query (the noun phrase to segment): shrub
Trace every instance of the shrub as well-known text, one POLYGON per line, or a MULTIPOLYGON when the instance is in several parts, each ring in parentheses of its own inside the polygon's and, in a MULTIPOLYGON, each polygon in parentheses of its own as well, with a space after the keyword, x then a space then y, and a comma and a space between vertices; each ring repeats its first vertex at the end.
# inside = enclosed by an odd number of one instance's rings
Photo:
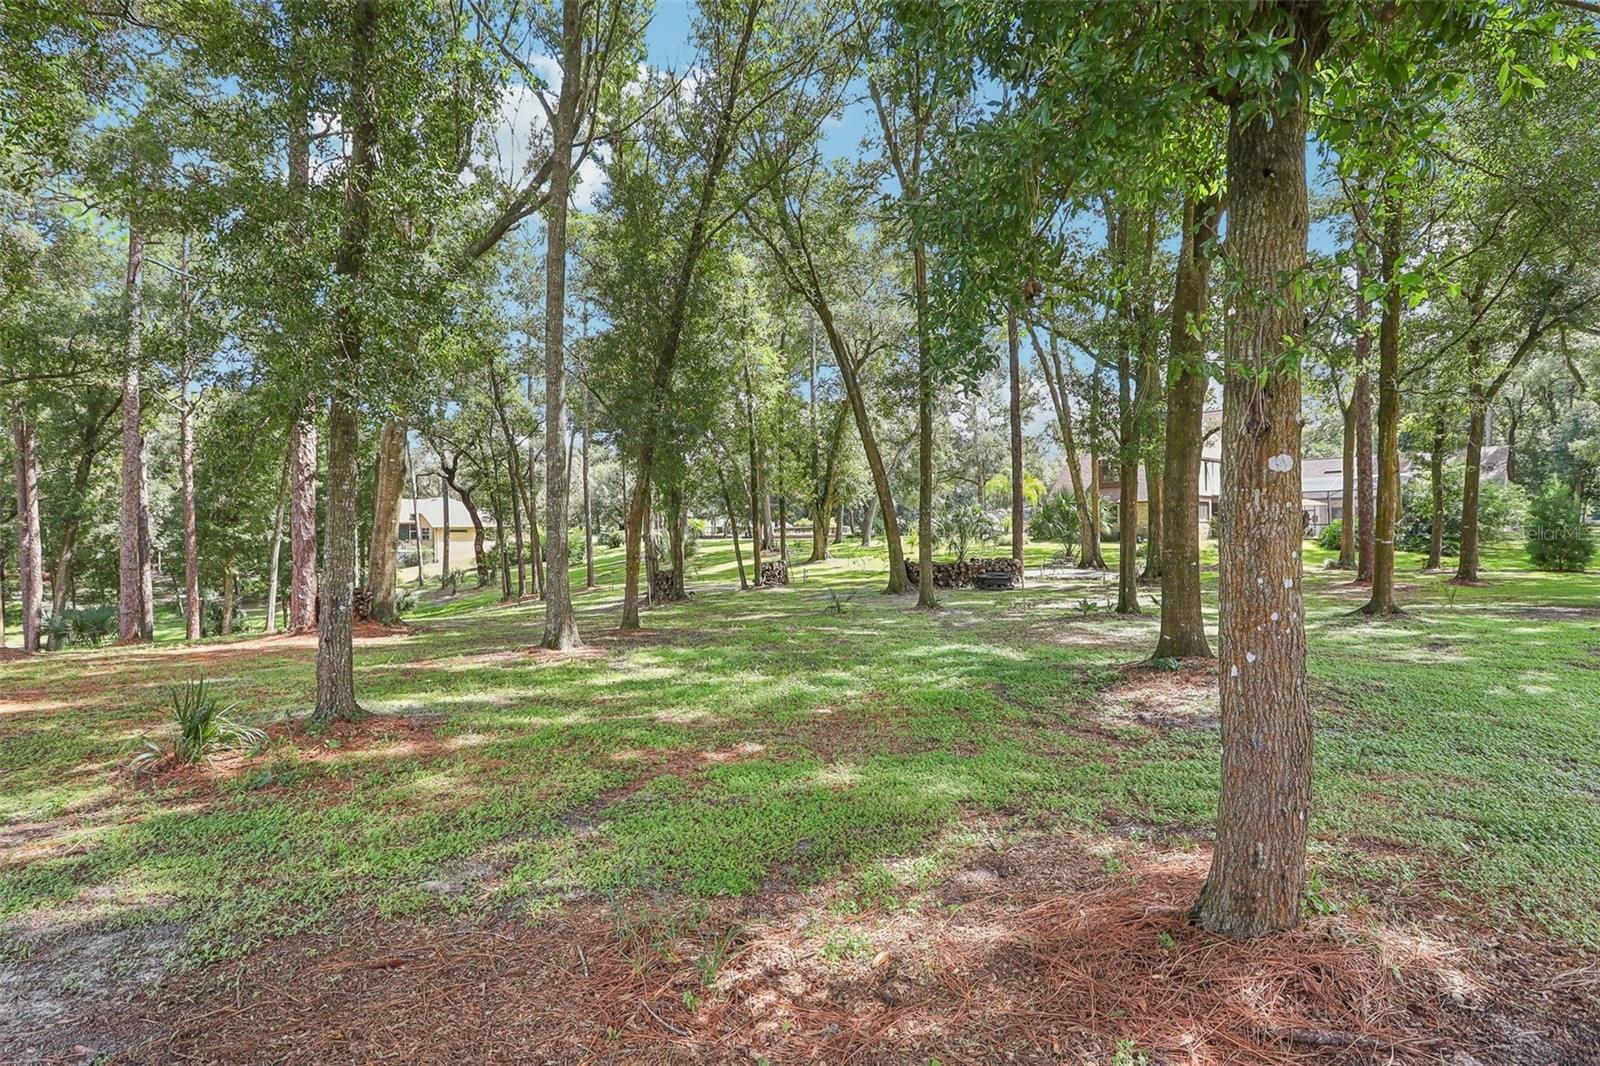
POLYGON ((998 526, 994 519, 975 504, 952 503, 940 516, 936 524, 936 535, 940 543, 957 555, 957 561, 964 561, 972 545, 989 543, 995 540, 998 534, 998 526))
POLYGON ((1334 519, 1317 535, 1317 543, 1320 548, 1332 551, 1337 551, 1341 548, 1342 532, 1342 519, 1334 519))
MULTIPOLYGON (((207 601, 202 612, 201 636, 214 636, 222 634, 223 606, 220 600, 207 601)), ((248 631, 248 617, 237 599, 233 606, 231 633, 242 633, 248 631)))
POLYGON ((1582 571, 1595 551, 1593 532, 1584 523, 1580 506, 1571 492, 1556 479, 1547 481, 1531 505, 1526 529, 1527 551, 1535 567, 1541 570, 1561 572, 1582 571))
POLYGON ((622 531, 612 528, 607 528, 597 533, 596 538, 603 548, 614 549, 622 546, 622 531))
POLYGON ((395 601, 395 607, 397 614, 407 614, 416 607, 418 600, 415 590, 406 589, 398 592, 395 601))
POLYGON ((106 641, 115 637, 117 630, 117 610, 115 606, 104 605, 75 609, 68 609, 45 618, 42 624, 41 636, 52 646, 73 645, 89 645, 97 648, 106 641))
MULTIPOLYGON (((1396 545, 1399 550, 1426 553, 1431 547, 1433 505, 1431 475, 1423 474, 1402 483, 1401 514, 1396 524, 1396 545)), ((1503 539, 1520 524, 1526 505, 1525 492, 1518 486, 1491 480, 1481 482, 1478 511, 1480 543, 1491 543, 1503 539)), ((1464 464, 1453 462, 1446 465, 1444 472, 1444 506, 1443 555, 1458 556, 1460 548, 1462 497, 1464 486, 1464 464)))
POLYGON ((1075 498, 1071 492, 1057 492, 1048 497, 1032 516, 1028 526, 1028 534, 1032 539, 1075 544, 1079 535, 1079 517, 1077 512, 1075 498))
MULTIPOLYGON (((168 690, 173 719, 178 732, 172 752, 173 759, 180 764, 193 764, 223 749, 260 749, 268 738, 263 730, 238 724, 230 715, 237 703, 222 705, 209 689, 204 678, 168 690)), ((136 770, 147 768, 161 761, 165 754, 160 745, 146 737, 142 741, 143 749, 132 763, 136 770)))

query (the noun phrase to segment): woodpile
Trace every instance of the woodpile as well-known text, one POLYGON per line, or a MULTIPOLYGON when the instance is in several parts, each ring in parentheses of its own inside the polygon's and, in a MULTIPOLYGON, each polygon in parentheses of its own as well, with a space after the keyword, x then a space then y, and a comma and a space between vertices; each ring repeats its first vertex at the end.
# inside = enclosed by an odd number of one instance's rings
MULTIPOLYGON (((1017 579, 1022 578, 1022 568, 1014 558, 1009 557, 971 558, 958 562, 935 562, 933 574, 934 587, 944 589, 972 587, 975 578, 979 573, 994 572, 1010 573, 1017 579)), ((918 584, 920 577, 919 563, 906 561, 905 566, 908 580, 913 585, 918 584)))
POLYGON ((761 585, 782 585, 786 586, 789 582, 789 573, 787 563, 779 560, 762 563, 758 580, 761 585))

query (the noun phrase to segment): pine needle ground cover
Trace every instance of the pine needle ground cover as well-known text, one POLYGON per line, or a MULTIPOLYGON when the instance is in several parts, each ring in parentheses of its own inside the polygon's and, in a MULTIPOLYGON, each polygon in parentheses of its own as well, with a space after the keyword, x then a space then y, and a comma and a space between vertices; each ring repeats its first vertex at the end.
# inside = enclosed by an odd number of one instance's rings
POLYGON ((425 596, 405 629, 358 638, 355 682, 369 718, 319 733, 306 723, 315 640, 280 636, 76 651, 0 664, 0 940, 3 1055, 264 1061, 466 1056, 511 1061, 535 1049, 558 1061, 982 1061, 997 1047, 1032 1050, 1038 1061, 1195 1061, 1436 1060, 1442 1046, 1477 1048, 1491 1061, 1563 1061, 1596 1044, 1600 866, 1600 578, 1532 573, 1518 552, 1490 557, 1487 585, 1458 588, 1404 560, 1403 619, 1374 624, 1349 617, 1365 596, 1307 548, 1308 621, 1317 742, 1310 921, 1291 937, 1240 947, 1196 931, 1183 916, 1203 874, 1219 773, 1214 666, 1147 662, 1157 615, 1113 616, 1114 581, 1037 576, 1055 546, 1030 546, 1028 587, 1008 593, 949 591, 934 614, 881 594, 883 555, 847 545, 832 562, 797 568, 789 588, 738 593, 729 544, 702 542, 690 602, 647 612, 645 634, 617 634, 616 552, 602 559, 601 587, 577 597, 587 651, 567 656, 537 651, 539 603, 502 604, 493 592, 425 596), (151 774, 129 771, 144 737, 166 742, 171 685, 201 676, 267 743, 151 774))

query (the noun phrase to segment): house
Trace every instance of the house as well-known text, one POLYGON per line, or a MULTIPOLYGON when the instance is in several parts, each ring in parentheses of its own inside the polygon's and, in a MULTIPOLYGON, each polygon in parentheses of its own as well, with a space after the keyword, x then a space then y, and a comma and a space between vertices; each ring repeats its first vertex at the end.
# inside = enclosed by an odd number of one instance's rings
MULTIPOLYGON (((414 543, 420 540, 425 560, 438 559, 442 551, 445 532, 445 502, 443 497, 401 499, 398 527, 398 539, 402 553, 409 553, 414 543)), ((470 561, 473 556, 475 529, 465 505, 459 500, 450 499, 448 534, 453 565, 470 561)), ((492 521, 486 513, 481 515, 487 530, 492 529, 492 521)))
MULTIPOLYGON (((1206 435, 1203 442, 1199 478, 1199 499, 1196 517, 1202 540, 1211 536, 1211 524, 1220 500, 1221 490, 1221 451, 1218 434, 1221 417, 1220 408, 1204 412, 1202 425, 1206 435)), ((1100 461, 1100 494, 1103 502, 1102 511, 1108 521, 1114 523, 1121 496, 1120 468, 1115 459, 1102 457, 1100 461)), ((1148 499, 1144 464, 1138 469, 1136 505, 1138 530, 1144 534, 1148 529, 1148 499)), ((1052 487, 1052 492, 1072 492, 1071 471, 1064 466, 1052 487)), ((1080 455, 1080 475, 1086 492, 1090 483, 1090 459, 1080 455)))

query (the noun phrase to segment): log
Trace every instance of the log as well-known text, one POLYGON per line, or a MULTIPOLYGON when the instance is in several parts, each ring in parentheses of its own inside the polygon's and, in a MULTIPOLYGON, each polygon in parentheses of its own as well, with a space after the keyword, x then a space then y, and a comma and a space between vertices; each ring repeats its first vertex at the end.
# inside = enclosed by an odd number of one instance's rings
POLYGON ((763 562, 758 581, 764 585, 781 585, 786 586, 789 582, 789 573, 787 563, 780 560, 763 562))

